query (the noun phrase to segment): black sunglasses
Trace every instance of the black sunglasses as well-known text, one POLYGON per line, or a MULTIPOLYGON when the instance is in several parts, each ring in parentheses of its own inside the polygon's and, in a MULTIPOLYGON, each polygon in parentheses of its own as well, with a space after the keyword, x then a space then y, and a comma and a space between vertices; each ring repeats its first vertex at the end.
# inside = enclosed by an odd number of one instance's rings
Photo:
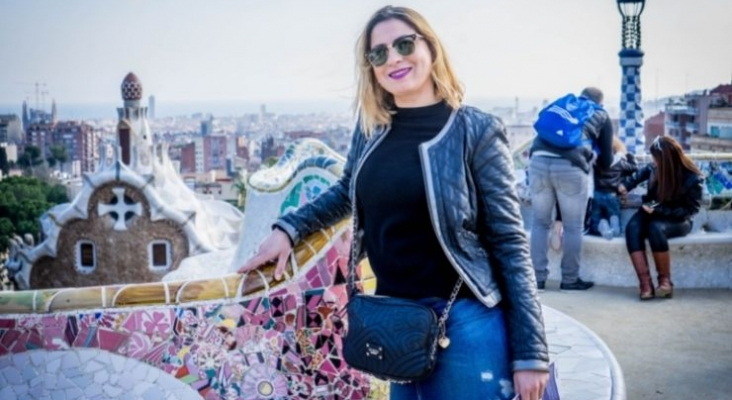
MULTIPOLYGON (((397 53, 403 56, 409 56, 414 52, 416 39, 424 37, 416 33, 399 37, 394 40, 391 47, 397 51, 397 53)), ((388 45, 384 44, 381 44, 374 47, 366 53, 366 57, 373 67, 378 67, 384 65, 388 59, 388 51, 389 53, 388 45)))

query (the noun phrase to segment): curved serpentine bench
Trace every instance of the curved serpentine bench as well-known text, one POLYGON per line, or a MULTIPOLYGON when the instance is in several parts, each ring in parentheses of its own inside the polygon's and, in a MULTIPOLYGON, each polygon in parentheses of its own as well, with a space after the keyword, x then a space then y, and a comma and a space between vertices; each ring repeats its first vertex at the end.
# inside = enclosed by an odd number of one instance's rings
POLYGON ((626 400, 626 389, 622 369, 606 344, 593 332, 576 320, 562 313, 547 306, 543 306, 543 313, 547 338, 549 346, 550 359, 554 362, 558 379, 558 386, 562 399, 605 400, 626 400))
MULTIPOLYGON (((732 288, 732 212, 730 206, 732 199, 732 184, 730 177, 732 170, 732 153, 692 153, 688 154, 697 164, 706 176, 706 192, 701 211, 693 217, 693 230, 688 236, 669 240, 671 256, 673 282, 676 288, 732 288), (718 209, 711 209, 715 199, 725 205, 718 209)), ((583 241, 581 277, 602 285, 631 287, 637 285, 637 279, 631 263, 622 237, 609 240, 597 236, 585 235, 583 241)), ((523 202, 522 209, 525 229, 530 233, 531 217, 530 201, 525 172, 528 167, 528 150, 531 140, 514 150, 514 162, 517 168, 517 189, 523 202)), ((638 188, 629 195, 621 216, 621 225, 625 225, 640 204, 640 196, 644 189, 638 188)), ((549 279, 561 279, 560 265, 561 253, 549 250, 549 279)), ((650 155, 641 155, 636 157, 640 164, 650 161, 650 155)))
MULTIPOLYGON (((669 239, 669 250, 671 254, 672 276, 675 288, 732 288, 732 223, 727 230, 718 232, 708 231, 702 228, 708 225, 708 218, 715 218, 715 227, 719 228, 725 219, 729 222, 732 211, 712 211, 702 210, 694 219, 694 229, 688 236, 669 239)), ((637 286, 638 282, 626 249, 624 236, 608 240, 598 236, 584 235, 583 240, 581 275, 583 279, 591 280, 601 285, 627 287, 637 286)), ((561 277, 560 263, 561 259, 561 252, 549 250, 549 278, 559 280, 561 277)), ((635 211, 631 209, 624 209, 622 220, 624 225, 635 211)), ((649 261, 652 265, 651 248, 647 248, 649 261)))

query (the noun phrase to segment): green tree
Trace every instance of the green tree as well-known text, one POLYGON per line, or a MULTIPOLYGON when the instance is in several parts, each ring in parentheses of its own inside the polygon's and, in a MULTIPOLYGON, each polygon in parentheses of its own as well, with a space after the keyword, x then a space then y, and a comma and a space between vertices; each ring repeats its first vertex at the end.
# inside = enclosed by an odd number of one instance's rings
POLYGON ((49 147, 51 155, 47 160, 49 163, 49 165, 52 169, 58 161, 62 170, 64 162, 68 161, 68 157, 67 148, 63 145, 53 145, 49 147))
POLYGON ((9 163, 7 157, 6 149, 4 147, 0 147, 0 171, 2 171, 2 175, 4 176, 8 176, 9 172, 9 163))
POLYGON ((278 159, 278 157, 276 156, 269 156, 262 164, 262 166, 268 168, 273 166, 277 163, 278 159))
POLYGON ((4 218, 0 218, 0 252, 1 252, 8 248, 9 244, 9 240, 15 232, 15 228, 11 220, 8 218, 2 217, 4 218))
POLYGON ((32 175, 34 171, 34 168, 42 164, 44 160, 42 159, 40 150, 37 146, 29 145, 24 150, 18 157, 18 164, 24 169, 29 171, 32 175))
POLYGON ((40 224, 39 219, 41 215, 57 204, 68 202, 64 187, 60 185, 52 186, 41 180, 34 177, 11 177, 0 182, 0 222, 0 251, 6 250, 8 246, 8 239, 14 234, 21 236, 28 233, 38 240, 40 231, 40 224))
POLYGON ((50 187, 46 194, 46 199, 49 203, 54 204, 58 204, 65 203, 69 201, 67 194, 66 188, 61 184, 57 184, 50 187))
POLYGON ((233 186, 236 191, 237 191, 238 195, 237 203, 236 205, 241 211, 245 211, 245 207, 247 191, 245 183, 237 179, 233 186))

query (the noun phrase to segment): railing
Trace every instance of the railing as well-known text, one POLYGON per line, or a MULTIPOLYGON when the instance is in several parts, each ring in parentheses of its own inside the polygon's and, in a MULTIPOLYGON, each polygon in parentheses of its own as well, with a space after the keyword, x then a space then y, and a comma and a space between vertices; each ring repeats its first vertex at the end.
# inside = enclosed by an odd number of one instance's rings
POLYGON ((693 116, 698 115, 698 109, 685 105, 668 105, 664 108, 667 114, 679 114, 693 116))
MULTIPOLYGON (((0 292, 0 314, 53 313, 57 312, 156 305, 172 305, 204 301, 243 298, 260 294, 266 289, 276 288, 288 279, 278 281, 273 278, 275 263, 270 263, 248 274, 231 274, 217 278, 170 282, 156 282, 137 284, 124 284, 88 287, 32 290, 0 292)), ((309 261, 314 261, 316 255, 335 237, 344 233, 350 225, 350 220, 344 220, 334 226, 311 235, 296 246, 294 250, 294 263, 287 263, 285 278, 297 275, 300 270, 304 270, 309 261)))

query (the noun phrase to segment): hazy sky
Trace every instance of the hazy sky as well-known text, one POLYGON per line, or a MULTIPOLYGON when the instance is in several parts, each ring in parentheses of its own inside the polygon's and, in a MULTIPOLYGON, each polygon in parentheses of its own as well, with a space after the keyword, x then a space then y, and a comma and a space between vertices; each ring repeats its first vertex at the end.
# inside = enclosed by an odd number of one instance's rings
MULTIPOLYGON (((33 82, 46 82, 49 95, 59 103, 116 102, 120 100, 119 86, 126 73, 133 70, 144 83, 145 95, 154 94, 159 102, 226 100, 241 99, 255 101, 321 99, 351 99, 354 89, 353 49, 356 37, 373 10, 391 2, 371 0, 231 0, 159 0, 151 1, 47 0, 1 0, 0 5, 0 104, 18 104, 26 98, 34 102, 33 82)), ((618 98, 620 86, 619 52, 621 20, 614 0, 448 0, 442 1, 404 1, 397 4, 411 6, 424 14, 441 37, 470 98, 496 97, 551 98, 592 84, 604 89, 609 100, 618 98)), ((646 54, 642 72, 643 98, 651 99, 731 82, 732 76, 732 0, 649 0, 642 17, 642 48, 646 54)))

